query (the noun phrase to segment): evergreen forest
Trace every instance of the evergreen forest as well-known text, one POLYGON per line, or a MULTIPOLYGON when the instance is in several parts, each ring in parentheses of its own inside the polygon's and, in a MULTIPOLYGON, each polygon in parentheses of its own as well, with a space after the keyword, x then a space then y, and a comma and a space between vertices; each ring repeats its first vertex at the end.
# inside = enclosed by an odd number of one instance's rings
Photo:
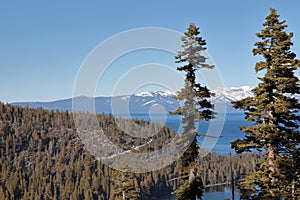
MULTIPOLYGON (((253 95, 232 103, 233 107, 242 111, 249 126, 235 128, 245 133, 245 137, 231 141, 231 147, 237 153, 226 155, 219 155, 213 152, 205 152, 198 143, 198 138, 207 136, 197 132, 197 122, 213 120, 218 114, 211 99, 214 95, 206 85, 198 82, 197 70, 212 70, 216 66, 209 64, 205 53, 207 42, 201 35, 199 27, 191 23, 181 38, 181 49, 175 57, 175 63, 178 64, 177 70, 184 75, 184 85, 173 98, 183 103, 174 111, 169 111, 169 114, 182 115, 183 133, 177 133, 169 127, 140 119, 124 119, 108 114, 97 114, 93 122, 90 113, 82 111, 74 112, 25 107, 0 102, 0 200, 76 200, 80 199, 95 200, 121 200, 158 199, 162 196, 173 194, 177 200, 192 200, 201 199, 205 188, 222 185, 230 185, 239 189, 240 199, 247 200, 273 199, 278 200, 289 199, 293 200, 300 199, 300 138, 299 134, 300 122, 300 103, 296 96, 300 95, 300 83, 296 73, 300 65, 300 61, 292 50, 294 33, 286 31, 287 26, 286 21, 281 19, 276 9, 271 8, 260 32, 256 33, 257 38, 252 51, 253 55, 259 57, 253 68, 258 77, 258 85, 251 90, 253 95), (162 169, 156 170, 155 162, 146 167, 154 169, 140 174, 125 164, 121 154, 111 162, 119 162, 120 170, 114 169, 102 162, 86 143, 86 138, 81 135, 84 131, 89 133, 92 122, 100 127, 106 138, 119 148, 136 154, 159 151, 174 140, 178 142, 189 138, 190 144, 177 160, 162 169), (79 130, 78 123, 87 129, 79 130), (132 130, 131 134, 127 134, 124 130, 132 130), (75 116, 84 116, 81 121, 75 116), (141 134, 141 129, 146 136, 141 134)), ((110 150, 104 145, 102 152, 110 150)), ((127 162, 139 163, 139 159, 127 162)), ((98 142, 93 138, 87 138, 93 142, 98 142)), ((112 159, 116 155, 111 154, 112 159)))
MULTIPOLYGON (((74 126, 73 115, 68 112, 48 111, 41 108, 35 109, 0 103, 0 110, 0 188, 0 199, 42 199, 46 200, 55 199, 122 199, 122 190, 126 191, 126 199, 154 199, 162 195, 169 194, 178 188, 180 168, 176 162, 171 165, 160 170, 147 173, 133 173, 114 170, 102 164, 86 150, 79 138, 74 126), (122 187, 125 180, 126 186, 122 187)), ((263 155, 250 153, 241 155, 226 156, 209 153, 205 158, 199 161, 199 171, 202 179, 206 186, 222 184, 229 184, 232 178, 237 181, 244 178, 244 175, 254 170, 256 165, 263 155)), ((112 141, 122 141, 122 148, 127 149, 126 145, 133 143, 140 144, 144 141, 130 137, 119 130, 112 115, 103 115, 98 115, 99 123, 112 141)), ((175 136, 174 131, 165 126, 158 137, 153 139, 146 150, 150 151, 159 148, 175 136)), ((144 121, 134 121, 141 123, 149 123, 144 121)))

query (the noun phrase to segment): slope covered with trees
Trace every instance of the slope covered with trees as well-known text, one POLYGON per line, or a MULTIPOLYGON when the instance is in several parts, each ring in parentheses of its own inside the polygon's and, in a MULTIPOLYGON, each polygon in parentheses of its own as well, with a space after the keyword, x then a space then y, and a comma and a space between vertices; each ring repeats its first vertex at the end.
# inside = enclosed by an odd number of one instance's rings
MULTIPOLYGON (((78 136, 73 121, 73 117, 69 112, 50 111, 9 105, 0 103, 0 199, 117 199, 122 198, 124 189, 127 200, 130 196, 139 199, 151 199, 161 195, 169 194, 178 187, 178 177, 180 170, 176 163, 160 170, 141 174, 136 174, 113 170, 102 164, 87 151, 78 136), (126 184, 122 185, 124 179, 126 184)), ((207 185, 222 183, 227 183, 231 180, 230 165, 232 164, 235 170, 233 175, 236 180, 243 178, 243 175, 252 171, 261 155, 251 154, 228 157, 212 153, 207 155, 199 165, 199 169, 203 182, 207 185)), ((126 150, 133 141, 136 145, 143 143, 142 139, 136 138, 123 134, 116 125, 114 117, 110 115, 98 115, 99 123, 103 128, 112 141, 123 141, 117 143, 126 150)), ((159 148, 175 136, 173 131, 165 127, 157 139, 153 138, 153 142, 147 147, 149 151, 159 148)), ((138 123, 148 123, 143 120, 138 123)))

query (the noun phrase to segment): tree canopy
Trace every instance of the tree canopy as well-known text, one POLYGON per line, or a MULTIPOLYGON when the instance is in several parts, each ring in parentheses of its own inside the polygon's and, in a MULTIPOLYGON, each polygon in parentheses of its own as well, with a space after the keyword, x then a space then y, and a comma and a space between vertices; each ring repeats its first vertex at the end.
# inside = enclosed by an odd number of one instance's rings
POLYGON ((189 199, 194 200, 196 197, 201 198, 203 190, 203 184, 201 178, 195 171, 196 167, 195 163, 199 157, 200 148, 197 142, 197 128, 195 123, 205 119, 207 120, 213 118, 214 114, 213 110, 213 106, 208 99, 212 95, 207 87, 202 85, 196 81, 196 71, 203 68, 211 68, 215 67, 206 63, 207 58, 202 54, 206 49, 206 42, 203 38, 199 36, 200 32, 198 27, 191 23, 188 29, 182 38, 182 46, 183 50, 178 52, 175 63, 183 64, 176 69, 185 72, 185 85, 177 94, 175 98, 183 102, 183 106, 179 107, 175 112, 171 112, 171 114, 181 114, 182 116, 183 131, 182 136, 191 142, 191 144, 180 159, 180 165, 182 169, 182 173, 181 176, 186 177, 181 180, 182 184, 176 191, 176 199, 189 199))
POLYGON ((262 150, 266 152, 265 158, 258 166, 256 171, 248 175, 245 182, 241 184, 242 199, 298 199, 300 194, 299 186, 300 180, 299 168, 300 144, 299 130, 300 118, 299 111, 300 105, 294 94, 299 94, 299 79, 295 76, 295 72, 299 67, 300 61, 296 58, 296 54, 291 51, 293 33, 287 33, 285 30, 287 26, 285 20, 280 20, 276 10, 271 8, 261 31, 255 35, 261 40, 254 44, 253 54, 262 56, 263 60, 256 63, 255 67, 255 71, 263 74, 263 76, 258 78, 261 82, 253 90, 254 96, 246 98, 233 104, 235 108, 244 110, 247 120, 255 124, 248 127, 241 127, 241 130, 246 133, 246 137, 242 140, 238 139, 232 143, 232 147, 238 152, 250 151, 251 149, 262 150))

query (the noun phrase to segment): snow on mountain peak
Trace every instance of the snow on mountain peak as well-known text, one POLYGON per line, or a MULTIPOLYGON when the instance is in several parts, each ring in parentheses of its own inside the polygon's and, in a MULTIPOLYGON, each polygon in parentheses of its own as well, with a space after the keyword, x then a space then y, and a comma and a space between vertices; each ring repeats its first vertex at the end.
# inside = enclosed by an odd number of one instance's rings
POLYGON ((244 90, 249 91, 253 89, 253 87, 249 86, 242 86, 238 87, 231 87, 226 89, 233 90, 244 90))
POLYGON ((153 97, 153 92, 142 92, 135 94, 135 96, 144 97, 153 97))
POLYGON ((160 91, 148 92, 150 91, 146 92, 142 92, 134 94, 135 96, 142 97, 150 97, 159 96, 157 95, 162 96, 174 96, 176 93, 169 90, 164 90, 166 91, 160 91))
POLYGON ((166 91, 157 91, 156 93, 162 96, 173 96, 177 93, 175 92, 173 92, 169 90, 164 90, 166 91))
POLYGON ((249 97, 253 97, 252 87, 248 86, 242 86, 240 87, 221 88, 213 89, 212 92, 216 94, 215 95, 212 99, 216 101, 222 101, 231 102, 236 101, 249 97))
MULTIPOLYGON (((212 89, 211 92, 215 94, 215 96, 211 98, 213 99, 211 100, 218 101, 222 101, 231 102, 240 100, 248 97, 252 97, 253 96, 253 92, 252 91, 253 87, 247 86, 243 86, 239 87, 221 88, 212 89)), ((141 92, 136 94, 135 95, 135 96, 142 97, 162 97, 175 96, 176 94, 176 92, 168 90, 166 90, 164 91, 141 92)))

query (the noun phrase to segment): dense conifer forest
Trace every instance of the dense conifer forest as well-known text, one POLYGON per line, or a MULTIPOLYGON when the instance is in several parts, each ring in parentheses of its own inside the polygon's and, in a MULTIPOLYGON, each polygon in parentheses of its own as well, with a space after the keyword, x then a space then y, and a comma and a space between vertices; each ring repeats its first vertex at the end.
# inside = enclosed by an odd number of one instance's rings
MULTIPOLYGON (((26 107, 12 106, 8 104, 0 103, 0 199, 41 199, 45 200, 58 199, 121 199, 124 192, 129 199, 154 199, 159 196, 170 193, 177 189, 180 178, 179 174, 180 169, 175 162, 171 165, 160 170, 146 173, 133 173, 114 170, 102 164, 87 151, 79 138, 75 128, 72 114, 68 112, 48 111, 41 108, 34 109, 26 107)), ((248 154, 229 156, 218 155, 214 153, 210 153, 198 163, 198 168, 205 186, 219 184, 230 183, 231 177, 236 181, 243 179, 244 175, 254 170, 262 154, 248 154)), ((103 115, 98 115, 99 123, 108 137, 114 142, 123 148, 128 149, 130 145, 139 145, 147 142, 140 138, 134 138, 124 133, 118 128, 112 115, 103 115)), ((143 150, 148 151, 159 149, 175 137, 176 133, 168 127, 164 127, 143 150)), ((139 120, 131 121, 125 119, 123 123, 145 123, 149 122, 139 120)))

